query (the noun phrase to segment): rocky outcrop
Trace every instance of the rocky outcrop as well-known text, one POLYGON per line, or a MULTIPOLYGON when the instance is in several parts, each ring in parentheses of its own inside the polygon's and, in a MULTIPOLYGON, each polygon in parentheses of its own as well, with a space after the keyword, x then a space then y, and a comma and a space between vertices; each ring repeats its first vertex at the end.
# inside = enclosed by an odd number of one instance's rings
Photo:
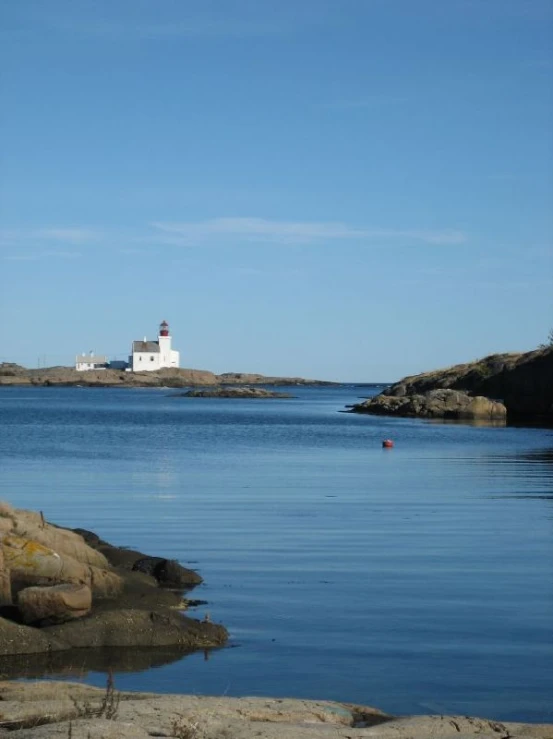
POLYGON ((401 717, 390 716, 373 707, 326 701, 292 699, 212 697, 192 695, 161 695, 118 691, 109 676, 105 690, 68 682, 0 683, 0 700, 2 708, 0 727, 16 739, 47 739, 54 737, 80 739, 148 739, 152 737, 172 737, 186 739, 359 739, 371 737, 375 739, 465 739, 476 736, 480 739, 552 739, 553 725, 541 724, 507 723, 465 716, 446 715, 401 717))
POLYGON ((490 400, 482 396, 471 396, 464 392, 447 389, 438 389, 422 394, 395 396, 379 395, 353 407, 355 412, 408 417, 435 418, 457 420, 482 420, 504 422, 506 417, 506 408, 502 403, 490 400))
POLYGON ((85 584, 99 597, 114 597, 122 590, 122 580, 118 575, 105 567, 98 567, 80 562, 62 551, 55 551, 33 539, 12 535, 5 535, 2 541, 5 567, 9 569, 12 588, 18 590, 30 584, 41 585, 53 585, 66 583, 85 584))
POLYGON ((185 568, 174 560, 150 556, 138 551, 114 546, 93 533, 84 529, 75 529, 74 533, 82 537, 86 544, 101 554, 109 564, 120 571, 128 572, 143 573, 150 576, 157 582, 163 586, 177 588, 189 588, 201 583, 202 579, 196 571, 185 568))
POLYGON ((300 386, 304 385, 327 386, 338 385, 341 383, 319 380, 307 379, 299 377, 289 377, 267 376, 259 374, 229 372, 218 375, 216 380, 223 385, 279 385, 300 386))
MULTIPOLYGON (((499 404, 505 405, 507 422, 541 423, 553 426, 553 346, 522 354, 498 354, 489 356, 477 361, 404 378, 383 391, 379 396, 352 408, 354 412, 430 417, 456 417, 451 415, 440 416, 435 403, 438 396, 430 394, 438 390, 458 391, 466 396, 456 395, 461 413, 463 405, 469 409, 471 415, 458 417, 498 419, 502 414, 499 404), (478 399, 478 395, 496 403, 493 407, 478 399)), ((449 414, 454 396, 450 394, 450 398, 443 406, 444 412, 449 414)))
POLYGON ((208 398, 232 398, 259 399, 282 398, 292 398, 293 396, 287 393, 272 391, 267 390, 263 388, 241 387, 235 388, 226 387, 220 388, 221 387, 208 390, 192 390, 179 394, 175 394, 171 397, 208 398))
POLYGON ((64 529, 48 523, 42 514, 15 509, 5 503, 0 503, 0 582, 3 586, 0 603, 0 657, 57 653, 79 648, 165 648, 174 646, 180 657, 182 651, 219 646, 225 643, 228 634, 222 626, 185 617, 181 612, 187 608, 182 591, 201 582, 201 576, 172 560, 114 547, 91 532, 64 529))
POLYGON ((131 372, 109 369, 103 370, 79 371, 69 367, 55 367, 39 369, 28 369, 12 363, 0 363, 0 386, 15 385, 50 386, 120 387, 186 387, 247 384, 252 385, 266 384, 271 385, 331 385, 336 383, 292 377, 267 377, 259 374, 229 373, 218 375, 206 370, 165 368, 157 371, 131 372))

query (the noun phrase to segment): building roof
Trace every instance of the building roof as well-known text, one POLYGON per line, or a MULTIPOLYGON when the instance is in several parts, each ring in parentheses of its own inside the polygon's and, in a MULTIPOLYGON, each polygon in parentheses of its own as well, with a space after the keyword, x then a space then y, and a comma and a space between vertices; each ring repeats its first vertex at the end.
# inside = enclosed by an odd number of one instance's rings
POLYGON ((133 341, 132 350, 133 353, 139 352, 150 353, 159 353, 160 350, 158 342, 152 341, 133 341))
POLYGON ((76 363, 97 364, 106 364, 108 360, 106 356, 98 355, 85 354, 81 355, 76 355, 76 363))

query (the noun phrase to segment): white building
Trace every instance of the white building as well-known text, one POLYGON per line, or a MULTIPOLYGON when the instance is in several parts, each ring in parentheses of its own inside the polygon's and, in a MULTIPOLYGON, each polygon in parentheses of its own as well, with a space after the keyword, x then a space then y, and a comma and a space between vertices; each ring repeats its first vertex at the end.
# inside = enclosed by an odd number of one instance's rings
POLYGON ((167 367, 178 368, 180 360, 179 353, 171 348, 172 338, 169 332, 169 324, 164 320, 160 325, 159 329, 159 333, 157 341, 148 341, 145 336, 144 341, 133 341, 131 353, 129 359, 130 369, 135 372, 138 371, 152 371, 167 367))
POLYGON ((75 361, 75 368, 77 371, 98 370, 106 369, 108 360, 107 357, 100 355, 95 355, 92 351, 87 355, 85 354, 77 355, 75 361))

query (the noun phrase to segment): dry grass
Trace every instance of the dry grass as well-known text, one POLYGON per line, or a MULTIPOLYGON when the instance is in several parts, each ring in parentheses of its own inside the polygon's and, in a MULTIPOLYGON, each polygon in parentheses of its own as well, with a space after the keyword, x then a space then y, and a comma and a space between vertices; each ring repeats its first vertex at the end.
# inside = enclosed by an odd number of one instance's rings
POLYGON ((116 689, 113 675, 113 671, 109 669, 107 677, 106 688, 99 706, 91 704, 87 701, 77 705, 77 710, 79 718, 104 718, 108 720, 116 720, 121 698, 121 694, 116 689))

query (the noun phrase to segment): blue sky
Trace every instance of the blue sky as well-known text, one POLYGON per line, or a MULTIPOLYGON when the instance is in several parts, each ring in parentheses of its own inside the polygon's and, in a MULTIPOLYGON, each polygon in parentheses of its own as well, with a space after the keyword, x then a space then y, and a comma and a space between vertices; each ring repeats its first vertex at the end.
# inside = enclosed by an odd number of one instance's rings
POLYGON ((253 371, 343 380, 382 381, 500 351, 530 350, 545 339, 553 323, 553 52, 551 48, 553 0, 282 0, 27 0, 2 4, 1 66, 0 360, 26 364, 71 364, 77 351, 88 350, 124 358, 133 339, 155 336, 160 320, 168 319, 183 366, 223 371, 253 371))

